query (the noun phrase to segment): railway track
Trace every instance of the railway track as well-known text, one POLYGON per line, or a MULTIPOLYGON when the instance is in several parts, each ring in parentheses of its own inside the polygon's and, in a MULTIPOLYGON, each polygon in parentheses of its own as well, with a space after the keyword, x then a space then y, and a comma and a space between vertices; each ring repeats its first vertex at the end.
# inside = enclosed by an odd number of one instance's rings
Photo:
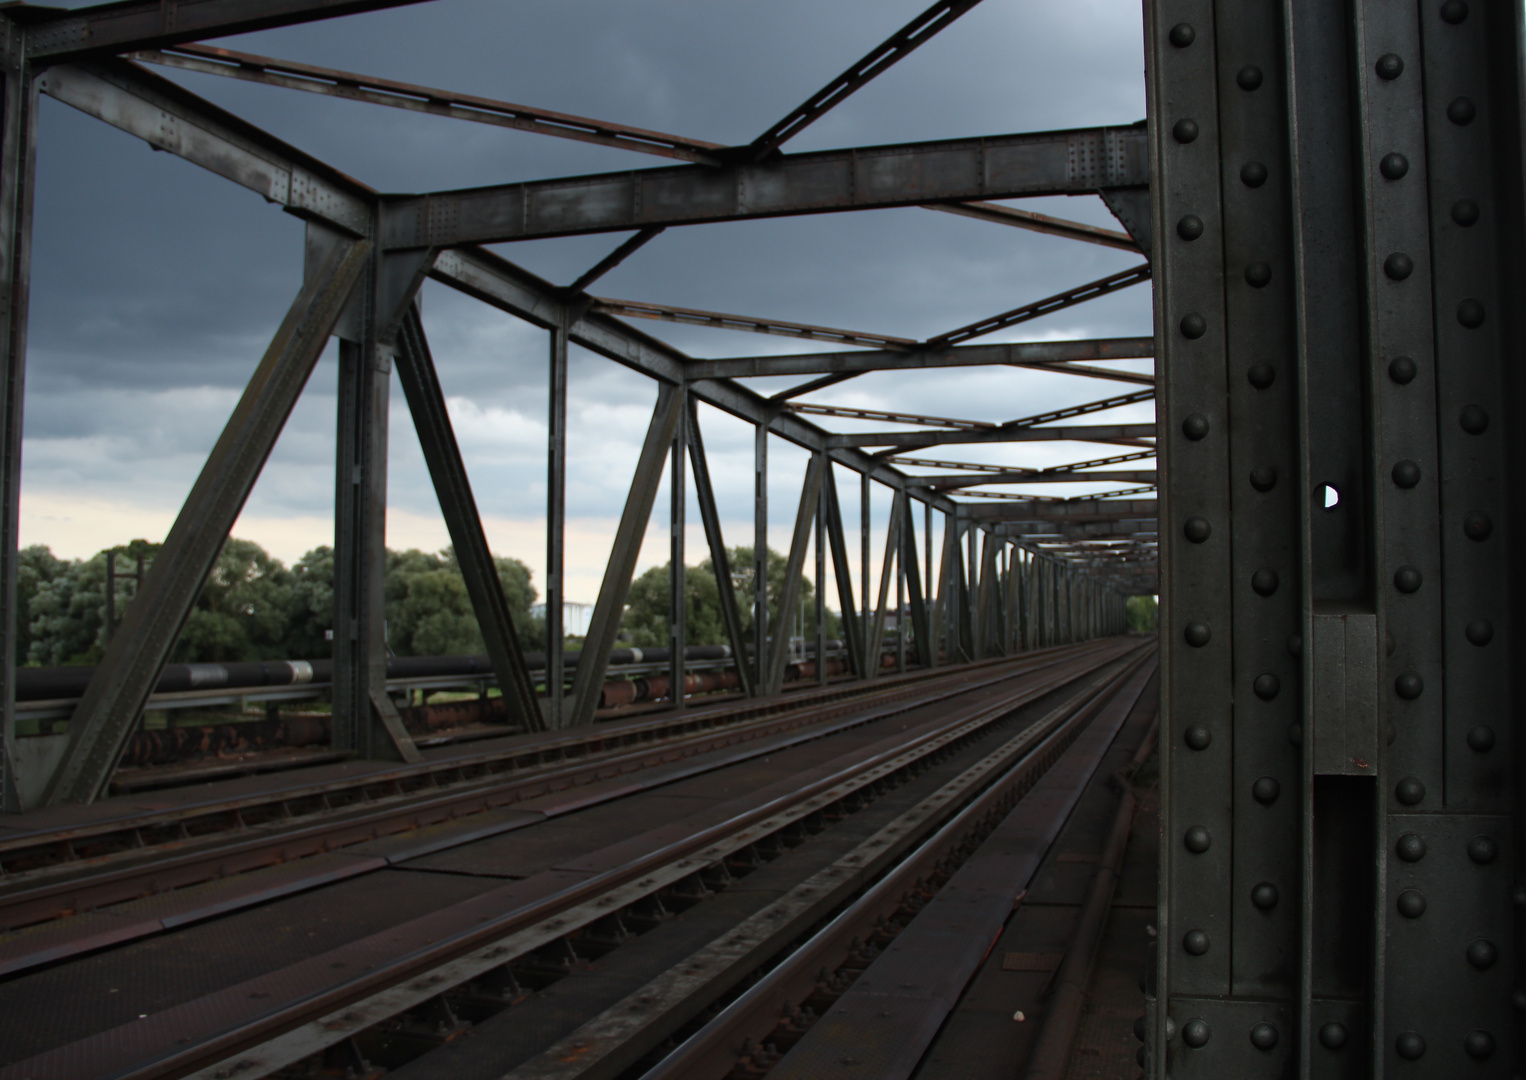
MULTIPOLYGON (((1142 686, 1153 659, 1138 643, 1115 640, 896 682, 850 698, 806 694, 751 717, 689 715, 659 743, 662 721, 642 721, 621 732, 585 733, 562 744, 562 758, 334 807, 308 821, 287 819, 34 867, 0 892, 0 910, 41 917, 0 945, 11 975, 0 987, 0 1037, 16 1046, 0 1079, 66 1077, 453 1076, 618 1076, 766 966, 789 944, 887 891, 936 899, 977 844, 1083 738, 1099 739, 1097 718, 1142 686), (183 979, 133 1015, 123 998, 33 1033, 20 1027, 48 994, 95 977, 157 966, 183 979), (285 905, 326 906, 338 924, 327 947, 292 948, 289 940, 234 972, 186 971, 198 942, 241 940, 249 952, 285 905), (179 874, 196 883, 74 915, 61 897, 126 895, 179 874), (644 1001, 640 1030, 591 1041, 585 1026, 633 1016, 631 993, 644 1001), (676 984, 657 989, 636 975, 654 962, 676 984), (345 904, 370 895, 378 908, 344 920, 345 904), (523 1028, 502 1051, 491 1032, 523 1028), (513 855, 538 844, 554 849, 537 860, 513 855)), ((756 1066, 756 1052, 743 1049, 717 1076, 756 1066)))

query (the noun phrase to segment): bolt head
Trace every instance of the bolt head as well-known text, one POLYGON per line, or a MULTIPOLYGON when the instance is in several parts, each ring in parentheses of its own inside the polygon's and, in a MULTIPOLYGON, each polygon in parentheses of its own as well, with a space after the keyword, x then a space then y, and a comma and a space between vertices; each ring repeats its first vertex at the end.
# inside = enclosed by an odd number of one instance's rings
POLYGON ((1394 576, 1395 587, 1401 592, 1411 594, 1419 590, 1423 582, 1423 576, 1418 568, 1406 565, 1399 567, 1394 576))
POLYGON ((1426 789, 1422 781, 1413 776, 1407 776, 1398 781, 1395 788, 1395 797, 1401 804, 1411 806, 1417 805, 1425 799, 1426 789))
POLYGON ((1418 672, 1404 672, 1395 679, 1395 690, 1400 697, 1406 700, 1415 700, 1423 693, 1424 687, 1423 679, 1418 672))
POLYGON ((1416 363, 1409 356, 1400 356, 1391 361, 1388 369, 1391 380, 1400 385, 1405 385, 1414 380, 1417 373, 1416 363))
POLYGON ((1453 206, 1451 212, 1452 220, 1458 225, 1465 228, 1470 227, 1478 221, 1480 214, 1480 209, 1476 201, 1467 198, 1456 201, 1453 206))
POLYGON ((1459 96, 1449 103, 1446 111, 1448 119, 1453 123, 1459 126, 1468 126, 1476 116, 1476 109, 1473 102, 1465 96, 1459 96))
POLYGON ((1194 241, 1202 236, 1205 230, 1204 223, 1200 217, 1188 214, 1180 219, 1177 226, 1177 233, 1185 241, 1194 241))
POLYGON ((1280 784, 1276 779, 1268 776, 1263 776, 1255 781, 1252 786, 1252 796, 1260 803, 1264 805, 1270 805, 1276 801, 1280 794, 1280 784))
POLYGON ((1412 460, 1404 459, 1396 463, 1391 470, 1392 479, 1397 486, 1404 489, 1410 489, 1416 486, 1420 481, 1422 473, 1419 465, 1412 460))
POLYGON ((1253 691, 1258 698, 1267 701, 1275 699, 1280 691, 1280 681, 1275 674, 1268 672, 1258 675, 1253 682, 1253 691))
POLYGON ((1183 316, 1180 322, 1180 327, 1184 336, 1189 339, 1196 339, 1202 337, 1207 332, 1207 321, 1201 314, 1193 312, 1183 316))
POLYGON ((1466 1035, 1464 1041, 1464 1048, 1469 1057, 1479 1061, 1486 1060, 1493 1056, 1496 1046, 1494 1038, 1487 1032, 1482 1030, 1473 1030, 1466 1035))
POLYGON ((1488 752, 1495 745, 1496 737, 1493 729, 1485 725, 1480 724, 1473 727, 1469 730, 1466 737, 1468 745, 1473 751, 1480 753, 1488 752))
POLYGON ((1404 70, 1404 62, 1397 54, 1389 53, 1380 57, 1375 66, 1377 75, 1386 81, 1391 81, 1401 76, 1404 70))
POLYGON ((1270 1050, 1275 1047, 1278 1041, 1278 1033, 1275 1026, 1266 1022, 1256 1024, 1251 1030, 1249 1037, 1253 1046, 1261 1051, 1270 1050))
POLYGON ((1473 435, 1481 434, 1488 428, 1489 418, 1487 412, 1481 407, 1475 404, 1469 404, 1462 409, 1458 417, 1459 424, 1466 433, 1473 435))
POLYGON ((1424 1039, 1418 1032, 1409 1031, 1399 1034, 1395 1041, 1395 1048, 1400 1057, 1411 1061, 1418 1060, 1424 1053, 1427 1046, 1424 1039))
POLYGON ((1260 596, 1271 596, 1276 592, 1279 586, 1279 578, 1275 571, 1269 568, 1262 568, 1252 575, 1251 584, 1254 591, 1260 596))
MULTIPOLYGON (((1276 375, 1276 370, 1271 364, 1264 362, 1259 362, 1251 365, 1247 371, 1247 377, 1252 386, 1258 389, 1266 389, 1273 385, 1276 375)), ((1247 276, 1250 272, 1248 267, 1247 276)))
POLYGON ((1406 862, 1414 863, 1419 861, 1425 856, 1427 848, 1424 839, 1417 833, 1407 833, 1400 837, 1395 846, 1396 852, 1400 859, 1406 862))
POLYGON ((1445 0, 1440 9, 1440 13, 1443 20, 1450 24, 1456 25, 1467 19, 1469 12, 1469 7, 1466 0, 1445 0))
POLYGON ((1485 320, 1485 311, 1482 304, 1476 299, 1468 298, 1459 302, 1456 312, 1458 322, 1466 328, 1475 329, 1482 325, 1485 320))
POLYGON ((1402 252, 1393 252, 1384 260, 1384 272, 1391 280, 1400 281, 1406 279, 1413 273, 1414 267, 1413 259, 1408 255, 1402 252))
POLYGON ((1183 434, 1192 441, 1200 441, 1208 435, 1210 430, 1210 424, 1207 418, 1200 413, 1194 412, 1185 417, 1182 424, 1183 434))
POLYGON ((1421 917, 1427 909, 1427 903, 1425 897, 1418 890, 1406 889, 1399 894, 1396 904, 1398 912, 1406 918, 1413 919, 1421 917))
POLYGON ((1169 35, 1169 39, 1172 45, 1178 48, 1185 48, 1193 44, 1196 38, 1196 31, 1190 24, 1180 23, 1171 28, 1169 35))
POLYGON ((1344 1024, 1337 1022, 1328 1022, 1321 1027, 1318 1036, 1320 1042, 1325 1048, 1333 1050, 1339 1049, 1345 1046, 1348 1040, 1348 1031, 1344 1024))
POLYGON ((1182 1040, 1188 1047, 1199 1048, 1207 1044, 1211 1036, 1211 1031, 1207 1022, 1199 1018, 1194 1018, 1186 1022, 1182 1028, 1182 1040))
POLYGON ((1249 263, 1244 272, 1244 278, 1249 285, 1254 288, 1262 288, 1271 282, 1272 272, 1269 264, 1263 262, 1249 263))
POLYGON ((1466 536, 1473 541, 1482 541, 1488 538, 1492 532, 1492 523, 1487 514, 1481 511, 1471 511, 1464 517, 1463 530, 1466 536))
POLYGON ((1495 861, 1498 854, 1498 844, 1492 837, 1485 835, 1476 835, 1468 841, 1467 852, 1470 859, 1476 864, 1487 865, 1495 861))
POLYGON ((1409 170, 1409 162, 1405 156, 1396 152, 1387 153, 1380 161, 1379 168, 1381 173, 1386 179, 1395 180, 1403 178, 1409 170))
POLYGON ((1248 188, 1260 188, 1268 178, 1268 169, 1263 163, 1252 161, 1243 165, 1240 171, 1241 180, 1248 188))
POLYGON ((1190 930, 1183 936, 1183 948, 1189 955, 1200 956, 1208 952, 1211 944, 1208 934, 1201 930, 1190 930))
POLYGON ((1239 70, 1235 80, 1241 89, 1250 92, 1257 90, 1262 84, 1264 80, 1262 69, 1254 65, 1246 65, 1239 70))
POLYGON ((1473 968, 1480 971, 1487 970, 1495 964, 1498 958, 1498 949, 1492 942, 1485 939, 1479 938, 1471 942, 1466 948, 1466 959, 1473 968))
POLYGON ((1175 123, 1172 130, 1174 139, 1181 144, 1189 144, 1197 139, 1200 133, 1199 127, 1196 121, 1190 118, 1183 118, 1175 123))
POLYGON ((1205 518, 1198 516, 1190 517, 1184 524, 1183 531, 1185 538, 1194 543, 1204 543, 1211 535, 1211 525, 1205 518))
POLYGON ((1201 854, 1207 852, 1211 846, 1211 836, 1206 826, 1196 825, 1189 828, 1184 835, 1184 844, 1188 851, 1195 854, 1201 854))
POLYGON ((1191 749, 1197 751, 1206 750, 1212 743, 1212 733, 1206 726, 1198 724, 1188 727, 1184 733, 1184 742, 1191 749))
POLYGON ((1252 889, 1251 898, 1253 904, 1260 910, 1267 911, 1274 909, 1278 904, 1280 895, 1276 886, 1268 882, 1261 882, 1252 889))
POLYGON ((1194 647, 1204 647, 1211 639, 1211 630, 1207 623, 1200 622, 1192 622, 1187 624, 1184 633, 1186 643, 1194 647))
POLYGON ((1253 468, 1250 474, 1250 482, 1253 488, 1262 492, 1268 492, 1276 485, 1278 474, 1274 466, 1262 465, 1253 468))
POLYGON ((1465 635, 1470 643, 1479 647, 1486 646, 1492 641, 1493 633, 1492 625, 1488 620, 1478 619, 1468 623, 1465 629, 1465 635))

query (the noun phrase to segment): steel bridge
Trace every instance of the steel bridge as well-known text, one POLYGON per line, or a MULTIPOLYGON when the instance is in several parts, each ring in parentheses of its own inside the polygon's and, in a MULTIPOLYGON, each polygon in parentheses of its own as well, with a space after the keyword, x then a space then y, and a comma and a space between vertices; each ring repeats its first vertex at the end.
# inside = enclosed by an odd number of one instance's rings
POLYGON ((419 0, 124 0, 76 9, 0 7, 0 728, 1 995, 14 1017, 70 1008, 60 986, 153 957, 126 951, 226 916, 232 957, 268 902, 365 879, 409 921, 367 928, 245 983, 198 986, 134 1023, 110 1010, 52 1036, 43 1020, 0 1029, 0 1076, 874 1076, 1019 1075, 1060 1078, 1104 1001, 1140 1014, 1138 1063, 1146 1077, 1515 1077, 1526 1067, 1522 797, 1526 759, 1511 668, 1526 584, 1510 549, 1526 504, 1509 479, 1520 462, 1526 267, 1523 9, 1503 0, 1145 0, 1147 122, 795 153, 789 140, 979 3, 939 0, 747 145, 726 145, 201 43, 243 32, 365 14, 419 0), (262 196, 306 225, 300 288, 61 733, 18 735, 17 579, 23 404, 40 94, 262 196), (328 772, 297 770, 126 807, 112 786, 201 589, 324 349, 337 337, 340 392, 334 505, 335 601, 328 772), (1140 264, 921 340, 598 295, 598 280, 670 229, 763 218, 920 207, 1136 253, 1140 264), (546 655, 527 660, 498 577, 416 301, 431 280, 543 330, 548 344, 546 655), (389 692, 383 585, 390 383, 398 376, 488 652, 484 673, 502 691, 499 728, 481 744, 425 747, 389 692), (179 70, 596 144, 668 160, 623 171, 409 195, 377 190, 183 88, 179 70), (653 380, 657 397, 580 654, 564 654, 568 349, 574 345, 653 380), (621 719, 600 708, 638 556, 665 474, 671 498, 669 689, 693 685, 685 643, 685 517, 692 486, 715 575, 738 696, 715 705, 668 691, 668 708, 621 719), (980 367, 1127 383, 1108 396, 1013 419, 967 419, 816 404, 808 396, 870 372, 980 367), (702 432, 700 404, 754 425, 754 610, 745 635, 702 432), (1154 337, 990 343, 980 339, 1147 281, 1154 293, 1154 337), (1132 851, 1153 850, 1158 815, 1158 896, 1138 990, 1103 987, 1132 851), (780 596, 767 595, 769 454, 781 441, 808 452, 780 596), (620 238, 609 255, 565 286, 542 280, 487 245, 603 232, 620 238), (822 351, 720 358, 692 357, 636 326, 641 319, 806 339, 822 351), (844 619, 843 676, 828 682, 825 588, 816 589, 814 667, 792 655, 789 628, 810 559, 844 619), (468 860, 465 851, 532 825, 581 862, 468 860), (1014 209, 1014 199, 1099 194, 1119 229, 1014 209), (1040 1030, 1012 1036, 974 1004, 1005 972, 1040 1030), (1127 596, 1160 594, 1159 644, 1124 636, 1127 596), (891 500, 877 593, 870 591, 870 492, 891 500), (635 836, 585 813, 625 797, 653 828, 635 836), (1038 950, 1045 904, 1067 911, 1059 953, 1038 950), (1088 444, 1063 466, 1010 455, 1056 442, 1088 444), (841 478, 859 476, 861 536, 851 537, 841 478), (1153 424, 1091 416, 1152 401, 1153 424), (1041 484, 1108 484, 1091 497, 1046 496, 1041 484), (805 867, 749 909, 741 901, 790 866, 805 867), (1142 786, 1158 727, 1159 796, 1142 786), (713 816, 676 818, 680 793, 713 816), (766 395, 747 379, 798 379, 766 395), (798 774, 769 773, 767 747, 798 774))

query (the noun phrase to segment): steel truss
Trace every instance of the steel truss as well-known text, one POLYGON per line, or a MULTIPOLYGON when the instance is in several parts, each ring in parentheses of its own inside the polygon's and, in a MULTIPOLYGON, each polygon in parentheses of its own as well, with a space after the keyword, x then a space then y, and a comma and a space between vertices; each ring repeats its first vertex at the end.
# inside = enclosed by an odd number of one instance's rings
MULTIPOLYGON (((595 281, 673 226, 773 216, 917 205, 1148 255, 1148 141, 1142 124, 790 155, 787 140, 974 6, 974 0, 936 3, 749 145, 733 147, 348 72, 196 44, 200 39, 395 6, 401 0, 199 0, 198 4, 120 3, 70 12, 21 6, 0 13, 5 71, 0 247, 3 251, 5 381, 0 381, 0 632, 5 806, 92 800, 103 792, 200 587, 329 335, 341 340, 336 494, 335 745, 367 758, 419 756, 386 692, 382 591, 388 396, 395 366, 513 725, 524 730, 591 724, 641 542, 665 469, 672 476, 670 640, 684 641, 683 523, 690 478, 718 579, 723 620, 746 694, 779 694, 789 647, 789 622, 812 550, 818 583, 831 565, 853 675, 874 679, 888 648, 898 668, 971 660, 1122 631, 1124 596, 1157 586, 1124 570, 1153 566, 1153 502, 1050 498, 993 505, 949 498, 968 483, 1144 482, 1153 491, 1154 470, 1082 471, 1153 456, 1154 424, 1058 425, 1069 418, 1155 399, 1155 376, 1107 363, 1155 355, 1150 338, 967 345, 972 339, 1150 278, 1150 263, 924 341, 588 294, 595 281), (257 193, 308 223, 303 288, 229 424, 76 712, 54 769, 16 773, 13 676, 17 508, 36 97, 41 92, 257 193), (414 298, 430 278, 546 330, 550 346, 546 686, 534 685, 501 591, 414 298), (147 63, 657 154, 686 164, 413 197, 382 194, 152 72, 147 63), (562 653, 567 352, 574 344, 653 378, 658 397, 577 667, 569 670, 562 653), (805 418, 843 411, 793 399, 865 372, 996 364, 1134 384, 1133 392, 1003 423, 858 412, 861 418, 936 425, 936 433, 835 434, 805 418), (697 408, 703 403, 755 425, 755 609, 751 636, 734 592, 697 408), (889 459, 903 448, 963 442, 1060 442, 1094 440, 1138 449, 1072 466, 916 477, 889 459), (636 317, 814 339, 850 351, 737 359, 692 358, 629 325, 636 317), (567 287, 544 281, 479 246, 486 242, 598 232, 628 233, 616 249, 567 287), (768 447, 777 437, 809 451, 780 597, 766 586, 768 447), (1103 193, 1127 231, 1107 230, 989 203, 1026 195, 1103 193), (875 484, 888 494, 890 515, 876 595, 870 595, 869 517, 875 484), (860 579, 855 589, 839 473, 860 476, 860 579), (812 380, 769 397, 737 379, 785 374, 812 380), (933 532, 942 515, 942 565, 933 566, 933 532), (1101 547, 1103 536, 1125 537, 1131 554, 1101 547)), ((672 686, 684 685, 684 650, 672 649, 672 686)), ((819 636, 825 589, 816 590, 819 636)))

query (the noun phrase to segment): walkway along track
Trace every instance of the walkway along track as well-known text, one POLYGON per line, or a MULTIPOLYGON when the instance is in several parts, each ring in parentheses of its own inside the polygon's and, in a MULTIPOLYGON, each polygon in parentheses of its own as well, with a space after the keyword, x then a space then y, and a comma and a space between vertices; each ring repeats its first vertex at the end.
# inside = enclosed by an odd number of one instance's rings
MULTIPOLYGON (((526 996, 524 987, 572 969, 575 949, 594 956, 665 922, 672 911, 694 904, 738 873, 798 848, 811 851, 810 837, 837 819, 854 820, 854 811, 1010 723, 1014 712, 1079 681, 1095 682, 1099 667, 1141 662, 1138 643, 1115 640, 1018 677, 984 678, 958 695, 940 692, 936 705, 883 705, 850 723, 831 725, 835 735, 787 733, 758 741, 757 754, 730 755, 688 773, 691 777, 759 768, 758 754, 809 761, 833 745, 860 748, 803 771, 796 767, 772 785, 747 784, 744 795, 714 804, 710 813, 662 826, 581 859, 479 893, 333 948, 151 1014, 60 1043, 0 1071, 0 1077, 177 1076, 260 1076, 308 1061, 377 1045, 394 1065, 469 1028, 464 1017, 483 1018, 526 996)), ((632 785, 618 779, 584 796, 573 790, 554 797, 567 805, 631 798, 632 785)), ((415 861, 411 880, 446 884, 463 879, 415 861)), ((459 830, 451 845, 468 856, 483 850, 475 829, 459 830)), ((958 790, 971 794, 974 775, 958 790)), ((237 916, 225 928, 240 933, 237 916)))

